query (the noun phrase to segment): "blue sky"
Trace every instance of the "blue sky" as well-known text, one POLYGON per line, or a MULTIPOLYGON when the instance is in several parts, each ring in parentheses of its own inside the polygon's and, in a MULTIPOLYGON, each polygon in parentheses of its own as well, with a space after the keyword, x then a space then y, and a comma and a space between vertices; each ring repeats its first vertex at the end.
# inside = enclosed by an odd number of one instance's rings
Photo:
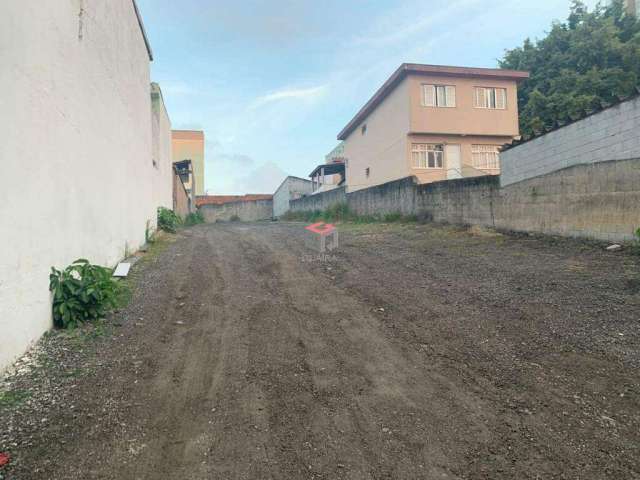
POLYGON ((325 0, 321 1, 259 0, 138 0, 155 59, 152 65, 152 78, 161 85, 174 129, 204 129, 206 138, 205 188, 212 194, 272 193, 286 175, 306 176, 337 143, 336 135, 373 93, 401 63, 408 62, 485 67, 495 67, 504 50, 519 45, 526 37, 540 38, 555 18, 563 20, 568 16, 569 0, 411 0, 405 1, 325 0))

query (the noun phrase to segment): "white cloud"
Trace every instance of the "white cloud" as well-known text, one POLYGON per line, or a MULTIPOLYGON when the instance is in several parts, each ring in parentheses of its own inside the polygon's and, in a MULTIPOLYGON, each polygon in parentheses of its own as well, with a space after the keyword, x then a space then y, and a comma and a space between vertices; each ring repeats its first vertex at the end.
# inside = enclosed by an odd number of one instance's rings
POLYGON ((322 96, 326 91, 328 87, 327 84, 308 88, 287 88, 260 96, 252 102, 249 108, 252 109, 258 108, 270 103, 288 99, 312 100, 322 96))

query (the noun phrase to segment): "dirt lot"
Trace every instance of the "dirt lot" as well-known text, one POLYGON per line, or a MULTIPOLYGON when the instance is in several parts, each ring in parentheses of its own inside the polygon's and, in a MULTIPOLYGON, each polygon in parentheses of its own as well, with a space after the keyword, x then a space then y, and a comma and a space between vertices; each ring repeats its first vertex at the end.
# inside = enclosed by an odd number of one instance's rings
POLYGON ((210 224, 183 231, 161 252, 135 267, 136 289, 132 303, 97 328, 72 336, 55 334, 45 339, 33 367, 17 365, 23 372, 7 381, 14 393, 1 404, 0 451, 10 451, 12 462, 0 475, 12 479, 640 479, 640 392, 639 377, 640 257, 574 241, 488 235, 432 225, 342 225, 341 247, 325 257, 304 248, 302 224, 210 224))

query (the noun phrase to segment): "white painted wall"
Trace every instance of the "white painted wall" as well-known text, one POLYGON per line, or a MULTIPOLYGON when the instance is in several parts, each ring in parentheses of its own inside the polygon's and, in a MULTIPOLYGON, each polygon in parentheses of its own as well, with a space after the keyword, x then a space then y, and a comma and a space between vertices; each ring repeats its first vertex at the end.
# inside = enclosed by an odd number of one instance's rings
MULTIPOLYGON (((173 179, 171 125, 160 87, 157 83, 151 83, 151 106, 152 144, 152 163, 154 167, 151 172, 152 178, 153 200, 153 205, 173 209, 173 196, 171 187, 173 179)), ((155 216, 151 225, 155 226, 156 220, 155 216)))
POLYGON ((288 176, 277 189, 273 197, 273 216, 277 218, 287 212, 290 208, 289 201, 295 199, 300 198, 304 195, 308 195, 312 193, 312 182, 309 180, 298 178, 299 177, 288 176))
POLYGON ((98 264, 112 265, 122 258, 126 249, 131 251, 143 244, 146 220, 155 221, 156 211, 152 185, 152 147, 149 57, 131 0, 67 0, 45 1, 1 0, 0 5, 0 87, 0 165, 2 182, 0 197, 0 369, 6 366, 52 325, 48 276, 51 266, 62 267, 83 256, 98 264))

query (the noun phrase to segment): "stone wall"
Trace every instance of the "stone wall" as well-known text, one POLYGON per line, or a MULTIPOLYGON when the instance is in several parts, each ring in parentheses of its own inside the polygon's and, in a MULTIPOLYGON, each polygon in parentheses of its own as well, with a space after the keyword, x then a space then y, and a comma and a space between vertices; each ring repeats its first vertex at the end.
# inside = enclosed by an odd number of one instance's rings
POLYGON ((273 200, 248 200, 246 201, 232 202, 221 204, 211 204, 201 205, 198 209, 202 214, 206 222, 211 223, 218 221, 229 221, 236 217, 241 221, 254 221, 271 219, 273 215, 273 200))
POLYGON ((503 151, 500 156, 501 166, 501 183, 505 186, 533 177, 547 174, 574 165, 594 163, 605 161, 640 158, 640 95, 631 99, 519 145, 503 151))
POLYGON ((362 215, 381 215, 398 212, 407 215, 415 214, 436 221, 458 224, 489 226, 504 230, 531 232, 614 241, 625 241, 634 239, 633 231, 640 227, 640 159, 631 159, 573 166, 548 174, 523 181, 500 188, 498 176, 487 176, 444 181, 420 185, 411 177, 344 195, 341 199, 333 191, 290 202, 294 211, 321 210, 338 201, 346 202, 352 211, 362 215))

